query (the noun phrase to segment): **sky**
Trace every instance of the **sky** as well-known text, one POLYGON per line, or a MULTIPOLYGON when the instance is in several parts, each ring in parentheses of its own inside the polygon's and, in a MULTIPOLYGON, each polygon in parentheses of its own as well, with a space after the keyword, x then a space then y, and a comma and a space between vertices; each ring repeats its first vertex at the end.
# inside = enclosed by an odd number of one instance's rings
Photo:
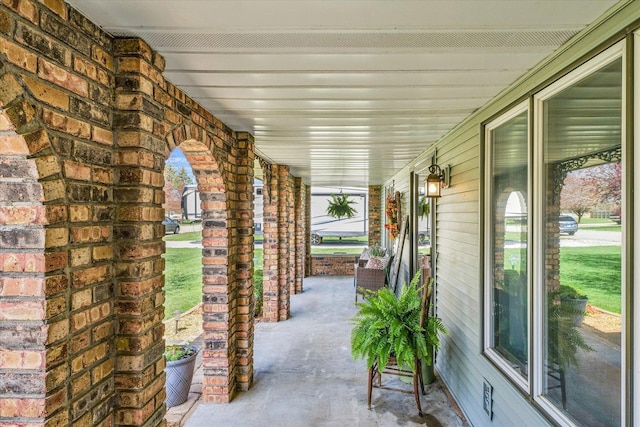
MULTIPOLYGON (((166 162, 167 165, 169 165, 178 170, 183 166, 187 172, 192 178, 194 183, 196 182, 192 169, 190 165, 183 152, 179 148, 175 148, 171 153, 169 157, 166 162)), ((261 185, 262 181, 256 179, 254 181, 254 185, 261 185)))

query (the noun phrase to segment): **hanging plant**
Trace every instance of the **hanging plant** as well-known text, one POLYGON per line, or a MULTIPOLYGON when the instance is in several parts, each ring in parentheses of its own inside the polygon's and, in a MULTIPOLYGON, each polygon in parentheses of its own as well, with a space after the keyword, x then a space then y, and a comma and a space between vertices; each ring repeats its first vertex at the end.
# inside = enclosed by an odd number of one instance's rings
POLYGON ((329 200, 329 205, 326 210, 327 214, 338 219, 345 217, 347 218, 351 218, 358 212, 350 205, 356 202, 349 199, 349 195, 345 194, 331 194, 331 200, 329 200))
POLYGON ((399 233, 398 220, 398 204, 397 197, 392 194, 388 194, 386 197, 386 206, 385 210, 387 218, 387 221, 384 226, 389 231, 391 239, 396 239, 399 233))
POLYGON ((418 214, 422 220, 423 219, 430 214, 430 207, 429 200, 425 195, 419 197, 418 204, 418 214))

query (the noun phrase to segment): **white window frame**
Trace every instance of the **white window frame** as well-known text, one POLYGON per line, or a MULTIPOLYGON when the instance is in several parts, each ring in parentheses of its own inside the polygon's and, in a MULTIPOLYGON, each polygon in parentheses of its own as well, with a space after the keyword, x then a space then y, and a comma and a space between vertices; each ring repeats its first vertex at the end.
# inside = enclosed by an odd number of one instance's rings
MULTIPOLYGON (((526 99, 501 116, 485 125, 485 169, 484 186, 485 190, 484 201, 485 258, 484 263, 484 336, 483 350, 486 357, 490 360, 521 389, 528 394, 530 390, 530 380, 532 373, 531 357, 532 353, 531 345, 527 346, 528 356, 528 362, 527 366, 528 374, 526 379, 498 352, 494 349, 493 344, 494 339, 493 330, 494 321, 492 312, 493 294, 493 253, 494 245, 492 229, 492 223, 494 216, 494 208, 493 203, 494 189, 492 183, 492 169, 493 157, 491 148, 493 143, 492 134, 494 130, 520 114, 527 112, 527 175, 530 176, 530 167, 531 163, 530 148, 531 141, 529 129, 531 120, 530 102, 526 99)), ((531 330, 531 290, 530 269, 527 268, 527 328, 528 332, 527 339, 530 344, 531 330)), ((531 227, 527 226, 527 233, 527 265, 530 265, 531 253, 531 248, 529 244, 531 240, 531 227)), ((527 197, 527 210, 531 212, 531 182, 528 182, 527 197)), ((529 219, 526 224, 530 224, 529 219)))
MULTIPOLYGON (((532 208, 534 219, 532 223, 533 233, 531 252, 533 256, 533 356, 533 398, 559 425, 566 426, 576 425, 543 395, 544 369, 544 340, 543 333, 545 288, 544 279, 545 275, 544 246, 537 242, 543 242, 545 213, 542 202, 545 191, 544 181, 543 110, 544 102, 560 92, 619 58, 622 58, 622 130, 622 155, 624 164, 627 151, 625 133, 626 98, 625 83, 626 63, 625 42, 621 41, 586 62, 544 89, 534 95, 533 115, 534 119, 533 129, 534 133, 533 142, 534 149, 533 162, 533 197, 535 202, 532 208)), ((621 350, 621 382, 622 392, 621 397, 622 425, 625 425, 626 402, 624 385, 626 368, 626 342, 623 338, 621 350)), ((625 283, 625 228, 623 223, 622 233, 623 239, 621 248, 622 256, 622 283, 625 283)), ((625 337, 625 308, 626 293, 623 285, 622 290, 622 337, 625 337)), ((625 195, 625 168, 623 167, 623 183, 622 194, 625 195)), ((624 210, 625 201, 624 196, 622 201, 624 210)))

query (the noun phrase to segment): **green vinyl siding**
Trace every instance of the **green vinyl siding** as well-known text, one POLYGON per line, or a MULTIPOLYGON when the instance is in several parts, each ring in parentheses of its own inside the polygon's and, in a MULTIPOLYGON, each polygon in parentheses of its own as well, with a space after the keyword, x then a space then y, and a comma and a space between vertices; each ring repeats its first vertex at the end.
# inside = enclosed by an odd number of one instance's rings
POLYGON ((383 185, 390 186, 394 181, 396 190, 406 192, 409 198, 409 174, 418 163, 424 169, 435 149, 438 165, 452 167, 451 187, 443 190, 443 196, 437 201, 436 214, 436 307, 437 315, 442 318, 449 332, 443 339, 436 367, 442 378, 472 425, 512 426, 517 425, 551 425, 542 413, 530 403, 530 398, 521 392, 482 354, 482 328, 483 322, 481 257, 483 253, 481 234, 481 137, 482 125, 511 106, 528 97, 595 54, 624 37, 625 31, 629 32, 637 28, 636 22, 640 19, 640 2, 622 2, 605 16, 587 28, 553 55, 516 81, 512 86, 460 124, 442 139, 434 144, 425 143, 425 152, 383 185), (491 422, 483 410, 482 395, 484 379, 493 385, 494 416, 491 422))

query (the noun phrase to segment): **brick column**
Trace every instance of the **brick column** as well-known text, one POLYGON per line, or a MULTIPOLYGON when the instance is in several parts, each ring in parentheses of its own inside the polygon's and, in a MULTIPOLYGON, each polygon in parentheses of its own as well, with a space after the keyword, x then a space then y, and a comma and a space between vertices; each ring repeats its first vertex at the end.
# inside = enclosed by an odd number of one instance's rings
POLYGON ((242 131, 238 136, 238 171, 236 188, 238 193, 238 260, 236 264, 238 291, 238 307, 236 339, 237 356, 238 360, 237 377, 238 388, 244 391, 248 390, 252 383, 253 377, 253 355, 255 302, 253 281, 254 267, 253 259, 254 255, 254 211, 253 207, 254 187, 254 140, 252 135, 242 131))
POLYGON ((296 234, 295 211, 295 179, 292 175, 288 174, 287 191, 287 214, 288 222, 287 231, 289 242, 288 246, 289 252, 289 265, 287 270, 288 276, 288 286, 290 295, 296 295, 296 234))
POLYGON ((311 242, 310 238, 311 224, 311 186, 305 186, 305 204, 304 208, 305 212, 304 248, 305 260, 305 276, 303 277, 307 277, 312 273, 311 262, 311 242))
POLYGON ((284 165, 278 165, 278 190, 279 194, 278 203, 278 297, 278 321, 288 320, 290 313, 290 262, 290 215, 289 203, 290 177, 288 167, 284 165))
POLYGON ((279 273, 278 250, 278 202, 279 198, 278 185, 278 166, 266 164, 265 168, 270 170, 265 172, 265 176, 270 173, 271 177, 269 180, 265 180, 263 190, 263 262, 263 320, 271 322, 278 322, 279 301, 278 298, 279 293, 278 286, 279 273))
POLYGON ((4 3, 0 10, 2 17, 1 44, 8 47, 0 55, 0 191, 0 366, 0 425, 113 425, 114 379, 114 341, 112 336, 114 323, 112 242, 113 190, 111 115, 113 64, 110 39, 89 21, 80 28, 74 26, 81 15, 62 3, 14 1, 4 3), (62 34, 75 34, 70 39, 62 34))
POLYGON ((263 306, 263 320, 274 322, 288 319, 290 315, 290 298, 292 285, 295 281, 295 259, 291 255, 294 251, 295 242, 294 205, 293 200, 294 180, 290 174, 287 166, 279 165, 270 165, 271 172, 270 185, 265 182, 264 193, 264 235, 263 306))
POLYGON ((164 217, 163 203, 164 129, 149 125, 162 122, 164 118, 163 108, 155 101, 153 88, 161 71, 153 63, 152 53, 144 43, 138 40, 114 40, 119 72, 116 78, 116 103, 119 108, 114 117, 117 177, 115 199, 117 206, 114 230, 114 242, 117 277, 115 284, 115 303, 117 318, 115 384, 117 393, 115 425, 160 425, 165 412, 163 323, 164 309, 163 282, 164 260, 161 256, 164 251, 164 228, 161 223, 164 217))
MULTIPOLYGON (((560 191, 555 186, 555 181, 552 174, 548 172, 548 176, 546 180, 546 197, 544 225, 545 229, 544 233, 545 243, 545 291, 547 292, 558 291, 560 286, 560 234, 559 230, 560 202, 560 191)), ((548 169, 553 171, 553 166, 548 169)))
POLYGON ((305 276, 305 248, 306 220, 305 216, 306 210, 306 190, 301 178, 295 178, 295 189, 294 193, 295 209, 295 219, 294 223, 295 229, 295 289, 294 293, 301 293, 303 290, 303 279, 305 276))
POLYGON ((368 241, 369 247, 375 243, 382 244, 381 239, 382 217, 383 213, 382 204, 382 186, 369 186, 368 193, 368 214, 369 218, 368 229, 368 241))

